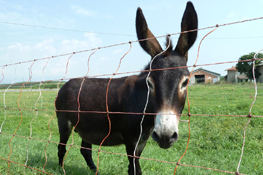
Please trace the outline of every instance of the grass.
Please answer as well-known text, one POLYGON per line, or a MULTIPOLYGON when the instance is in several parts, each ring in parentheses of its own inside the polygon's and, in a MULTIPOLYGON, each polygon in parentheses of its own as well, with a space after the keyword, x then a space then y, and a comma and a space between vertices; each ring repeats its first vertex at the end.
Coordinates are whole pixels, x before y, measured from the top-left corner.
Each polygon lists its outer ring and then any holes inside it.
MULTIPOLYGON (((46 109, 50 111, 38 111, 38 116, 34 110, 22 110, 22 121, 20 127, 21 116, 19 110, 6 110, 6 120, 3 126, 2 132, 10 135, 0 134, 0 158, 8 159, 10 152, 9 143, 17 127, 16 135, 28 137, 26 138, 14 137, 11 143, 12 149, 10 160, 21 164, 25 164, 28 150, 28 160, 27 165, 37 169, 42 170, 46 160, 45 155, 45 149, 46 145, 47 162, 44 171, 53 174, 63 174, 62 168, 58 166, 57 149, 57 144, 39 140, 48 140, 50 136, 48 125, 50 120, 51 141, 58 142, 59 138, 56 117, 54 119, 54 101, 57 91, 43 91, 42 96, 36 105, 38 109, 46 109), (30 123, 33 118, 32 127, 32 139, 27 139, 30 135, 30 123)), ((191 137, 188 151, 181 161, 182 164, 186 164, 205 167, 234 172, 236 172, 237 166, 241 153, 244 128, 248 121, 248 118, 239 117, 211 116, 191 116, 191 137)), ((247 83, 241 84, 219 84, 197 85, 189 87, 190 109, 191 114, 226 115, 247 115, 254 96, 254 86, 247 83)), ((240 173, 258 175, 263 174, 263 118, 255 118, 251 119, 246 132, 246 142, 243 157, 240 168, 240 173)), ((171 162, 177 162, 185 150, 188 137, 188 123, 181 122, 179 126, 180 136, 178 141, 169 149, 160 149, 156 143, 150 138, 142 154, 143 157, 171 162)), ((100 152, 100 165, 99 167, 101 174, 113 175, 118 174, 127 174, 128 161, 126 156, 105 153, 100 152)), ((65 169, 67 174, 93 174, 87 167, 86 163, 80 153, 79 148, 72 147, 65 161, 65 169)), ((176 165, 166 163, 141 159, 140 162, 142 168, 143 174, 172 174, 176 165)), ((20 98, 19 103, 21 109, 34 109, 36 100, 39 96, 39 92, 23 92, 20 98)), ((191 167, 180 166, 177 170, 177 174, 199 174, 203 175, 210 174, 226 174, 221 172, 191 167)), ((257 99, 252 109, 252 115, 262 116, 263 112, 262 104, 263 100, 263 85, 259 84, 257 99)), ((10 162, 10 174, 41 174, 39 172, 10 162)), ((20 92, 6 92, 6 106, 10 108, 17 108, 17 102, 20 92)), ((102 150, 117 153, 126 154, 124 145, 114 147, 102 147, 102 150)), ((0 159, 0 174, 8 174, 9 169, 7 161, 0 159)), ((79 146, 81 141, 78 135, 74 133, 74 145, 79 146)), ((4 119, 5 109, 0 109, 0 125, 4 119)), ((3 100, 3 91, 0 94, 0 107, 4 107, 3 100)), ((95 164, 97 160, 97 152, 93 150, 93 157, 95 164)), ((186 103, 183 113, 187 114, 188 107, 186 103)), ((182 119, 188 119, 188 116, 182 116, 182 119)), ((98 146, 93 146, 94 149, 98 149, 98 146)), ((72 137, 68 143, 72 143, 72 137)))
MULTIPOLYGON (((39 83, 41 82, 27 82, 29 83, 23 82, 20 82, 12 84, 11 89, 20 89, 23 84, 23 89, 38 89, 39 87, 39 83), (25 83, 27 84, 24 84, 25 83)), ((49 81, 45 82, 42 82, 41 87, 43 89, 56 89, 57 87, 57 85, 59 81, 49 81)), ((0 87, 1 90, 3 90, 7 89, 10 85, 11 84, 1 84, 0 87)), ((65 81, 61 81, 59 85, 60 89, 65 83, 65 81)))

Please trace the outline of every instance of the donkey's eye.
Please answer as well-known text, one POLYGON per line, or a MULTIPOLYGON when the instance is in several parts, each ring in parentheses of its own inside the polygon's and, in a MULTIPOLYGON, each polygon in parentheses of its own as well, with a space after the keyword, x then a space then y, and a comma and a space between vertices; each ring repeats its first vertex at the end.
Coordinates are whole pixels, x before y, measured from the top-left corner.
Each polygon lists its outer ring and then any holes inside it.
POLYGON ((188 76, 184 76, 180 81, 180 82, 178 86, 179 92, 184 94, 188 83, 189 77, 188 76))
POLYGON ((186 87, 188 82, 188 78, 182 83, 181 88, 185 88, 186 87))
POLYGON ((147 82, 149 87, 152 91, 154 89, 154 85, 150 77, 149 79, 148 77, 147 82))

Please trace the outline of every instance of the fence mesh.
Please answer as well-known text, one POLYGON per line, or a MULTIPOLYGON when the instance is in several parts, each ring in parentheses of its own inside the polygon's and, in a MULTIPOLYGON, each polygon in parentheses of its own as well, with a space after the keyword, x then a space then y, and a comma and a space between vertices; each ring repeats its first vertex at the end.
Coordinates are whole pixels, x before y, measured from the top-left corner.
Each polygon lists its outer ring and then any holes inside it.
MULTIPOLYGON (((51 126, 55 119, 55 112, 70 112, 78 114, 78 120, 81 113, 98 113, 107 114, 109 125, 109 130, 108 134, 101 143, 98 149, 92 149, 90 150, 98 152, 97 164, 97 168, 99 168, 100 153, 114 154, 116 155, 133 157, 134 159, 139 157, 133 155, 129 155, 101 150, 101 147, 104 141, 111 133, 111 121, 109 117, 110 114, 120 114, 149 115, 157 115, 152 113, 145 113, 145 110, 140 113, 122 112, 111 112, 108 108, 108 98, 109 86, 113 77, 117 75, 123 75, 133 73, 144 72, 142 71, 122 72, 118 72, 122 61, 132 48, 132 44, 139 41, 130 41, 126 43, 122 43, 86 50, 78 51, 71 53, 61 54, 43 58, 8 64, 0 66, 2 67, 1 71, 2 77, 0 83, 4 80, 5 76, 4 71, 7 67, 20 65, 26 63, 31 63, 29 79, 23 83, 16 83, 15 86, 20 86, 20 90, 17 90, 18 95, 17 104, 10 105, 5 96, 6 92, 11 92, 10 87, 14 87, 14 81, 6 87, 6 85, 0 85, 1 86, 6 88, 3 94, 3 105, 0 109, 4 112, 4 117, 2 122, 1 120, 0 136, 10 138, 8 144, 10 151, 7 157, 0 157, 1 160, 7 162, 8 164, 7 174, 11 174, 12 164, 16 164, 24 168, 24 173, 26 173, 26 168, 46 174, 52 174, 47 172, 45 168, 49 160, 47 150, 50 148, 48 144, 61 144, 69 146, 64 159, 62 166, 64 174, 66 174, 64 163, 71 148, 75 148, 90 149, 81 146, 76 146, 73 132, 79 121, 77 123, 73 128, 71 136, 71 144, 65 144, 57 142, 51 140, 53 134, 51 126), (78 111, 70 110, 62 110, 52 109, 52 107, 45 107, 42 101, 44 90, 41 88, 44 83, 49 82, 58 81, 57 86, 57 94, 62 82, 72 78, 66 78, 68 70, 69 61, 76 54, 93 51, 90 55, 87 62, 88 70, 84 77, 78 77, 83 79, 79 89, 77 101, 78 105, 78 111), (92 77, 100 77, 103 76, 110 76, 106 93, 106 111, 81 111, 79 98, 85 79, 92 77), (101 49, 104 49, 110 47, 115 47, 127 44, 131 45, 129 49, 120 59, 118 67, 114 73, 93 76, 89 76, 89 62, 93 55, 101 49), (29 84, 32 77, 32 68, 36 62, 41 60, 46 60, 42 70, 43 79, 39 82, 33 82, 38 84, 38 96, 33 107, 27 106, 26 100, 21 100, 21 98, 25 92, 23 88, 24 86, 29 84), (55 59, 66 55, 68 58, 66 66, 65 74, 61 79, 44 81, 44 75, 45 69, 51 59, 55 59), (46 143, 44 151, 45 157, 45 162, 42 168, 31 167, 28 165, 29 159, 30 145, 33 140, 46 143), (34 134, 33 127, 41 127, 39 126, 34 126, 34 121, 37 119, 40 112, 46 112, 53 113, 53 116, 49 120, 48 125, 49 135, 47 140, 38 138, 34 138, 34 134), (13 150, 15 145, 13 139, 16 138, 22 138, 27 140, 25 164, 22 164, 12 160, 13 150), (19 115, 20 119, 19 123, 13 125, 14 131, 13 133, 7 133, 3 132, 4 126, 5 128, 7 116, 10 117, 8 111, 19 111, 19 114, 11 114, 14 115, 19 115), (16 133, 20 130, 20 125, 24 122, 27 112, 31 112, 34 117, 28 121, 29 123, 30 132, 27 137, 16 133)), ((248 114, 236 115, 231 114, 227 115, 223 114, 205 114, 201 113, 197 114, 191 114, 190 110, 192 105, 190 105, 189 92, 187 91, 188 114, 178 114, 184 116, 188 116, 188 120, 183 120, 184 122, 188 122, 188 137, 186 147, 184 152, 177 161, 173 162, 144 157, 140 157, 140 159, 161 162, 174 165, 174 174, 175 174, 179 166, 186 167, 190 167, 210 170, 232 174, 241 174, 239 171, 242 162, 243 154, 245 147, 246 131, 248 125, 254 117, 263 118, 261 115, 252 115, 252 109, 257 97, 257 85, 254 73, 253 75, 255 90, 252 104, 250 106, 248 114), (241 149, 240 158, 237 163, 237 167, 235 172, 199 166, 180 163, 189 148, 189 146, 191 131, 190 122, 192 117, 198 117, 207 116, 211 117, 220 116, 244 118, 244 116, 248 118, 247 122, 243 129, 243 143, 241 149)), ((257 52, 252 60, 220 62, 215 63, 198 65, 197 63, 199 56, 199 52, 201 48, 201 44, 205 37, 220 27, 257 20, 263 19, 263 17, 217 25, 194 30, 181 32, 157 37, 158 38, 190 32, 207 29, 214 29, 205 35, 199 44, 197 56, 195 64, 191 66, 167 68, 165 69, 157 69, 143 70, 149 74, 153 71, 160 71, 169 69, 188 68, 192 68, 190 78, 194 69, 197 67, 212 65, 250 61, 253 61, 253 74, 255 67, 255 60, 263 60, 262 58, 256 58, 258 53, 260 53, 263 49, 257 52)), ((141 127, 141 133, 142 131, 142 124, 143 120, 142 118, 141 127)), ((47 101, 51 101, 55 101, 51 98, 47 101)), ((148 38, 144 40, 149 40, 153 38, 148 38)), ((189 77, 188 84, 190 79, 189 77)))

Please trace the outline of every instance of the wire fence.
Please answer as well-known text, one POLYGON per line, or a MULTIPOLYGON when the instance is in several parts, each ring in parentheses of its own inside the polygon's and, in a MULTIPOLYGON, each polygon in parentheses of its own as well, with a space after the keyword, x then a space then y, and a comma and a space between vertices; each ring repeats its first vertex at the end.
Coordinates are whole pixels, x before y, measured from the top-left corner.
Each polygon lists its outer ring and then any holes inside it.
MULTIPOLYGON (((27 63, 31 63, 29 70, 30 70, 30 77, 26 82, 13 84, 14 82, 9 85, 0 85, 0 89, 4 89, 4 105, 0 109, 4 111, 4 119, 1 124, 0 133, 3 136, 11 136, 9 143, 10 152, 7 158, 0 157, 1 160, 8 162, 8 167, 7 174, 9 174, 11 169, 10 165, 14 164, 46 174, 50 174, 45 170, 48 160, 47 150, 50 143, 65 145, 69 146, 64 159, 64 162, 70 149, 74 147, 77 148, 90 149, 84 147, 74 145, 74 141, 73 132, 79 121, 77 123, 73 128, 71 136, 73 141, 69 144, 65 144, 52 141, 51 138, 52 134, 50 126, 56 115, 55 112, 69 112, 78 114, 78 118, 81 113, 99 113, 107 115, 109 123, 109 128, 111 128, 111 123, 109 116, 111 114, 118 114, 149 115, 157 115, 154 113, 145 113, 145 110, 140 113, 124 112, 115 112, 109 111, 108 104, 108 100, 109 86, 112 80, 115 75, 123 75, 132 73, 160 71, 169 69, 192 68, 190 75, 191 78, 194 68, 203 66, 252 61, 253 61, 253 74, 255 67, 255 60, 263 60, 262 58, 256 58, 257 54, 261 52, 263 49, 257 52, 252 60, 236 61, 220 62, 209 64, 198 65, 197 63, 202 42, 208 35, 220 27, 257 20, 263 19, 263 17, 217 25, 194 30, 170 34, 157 37, 155 38, 168 37, 184 33, 196 31, 198 30, 213 29, 205 35, 199 44, 197 56, 195 64, 191 66, 176 67, 161 69, 153 69, 141 71, 119 72, 118 71, 121 65, 121 62, 130 51, 132 48, 132 44, 139 42, 139 40, 122 43, 101 47, 68 53, 37 59, 14 63, 2 65, 0 67, 2 67, 1 71, 2 77, 0 83, 4 80, 5 76, 4 71, 6 67, 27 63), (56 85, 56 89, 58 92, 62 82, 72 78, 66 78, 70 59, 76 54, 87 52, 92 51, 88 59, 88 72, 83 76, 77 78, 82 78, 82 82, 78 94, 77 102, 78 110, 61 110, 46 108, 48 109, 39 108, 38 106, 41 100, 43 91, 42 87, 44 83, 57 81, 56 85), (106 111, 81 111, 79 98, 85 79, 95 77, 100 77, 102 76, 110 76, 108 83, 106 94, 106 111), (110 47, 114 47, 127 44, 131 45, 129 49, 120 59, 118 67, 114 73, 99 75, 89 76, 89 62, 92 56, 97 52, 102 49, 110 47), (23 87, 29 84, 32 77, 32 68, 36 62, 44 59, 46 62, 42 70, 43 77, 41 82, 33 82, 38 85, 38 91, 39 95, 33 107, 23 108, 21 106, 21 96, 24 91, 23 87), (30 140, 34 140, 46 143, 45 150, 45 162, 42 169, 40 169, 28 166, 28 153, 30 140), (67 56, 68 58, 66 66, 65 74, 61 79, 44 81, 44 77, 45 69, 51 59, 62 57, 63 56, 67 56), (49 121, 48 125, 49 135, 49 140, 35 138, 32 135, 33 131, 32 129, 34 120, 36 119, 40 111, 45 111, 53 112, 54 114, 49 121), (19 163, 11 160, 11 156, 13 153, 12 141, 16 137, 27 139, 27 156, 24 164, 19 163), (5 126, 5 122, 7 118, 7 111, 19 111, 20 119, 19 123, 15 128, 13 134, 1 132, 5 126), (29 136, 18 135, 17 133, 24 117, 23 111, 31 111, 36 113, 30 122, 30 132, 29 136), (13 85, 20 86, 19 95, 17 99, 17 107, 7 107, 6 102, 5 94, 13 85)), ((111 133, 111 129, 101 143, 98 149, 91 149, 90 150, 98 152, 97 164, 97 168, 99 168, 100 152, 143 159, 171 164, 175 166, 174 173, 175 174, 179 166, 190 167, 211 170, 225 173, 241 175, 239 171, 241 164, 245 147, 246 131, 248 125, 253 117, 263 118, 263 116, 258 115, 258 116, 250 114, 257 97, 257 85, 254 73, 253 75, 254 79, 255 91, 254 99, 248 114, 238 115, 230 115, 218 114, 214 115, 208 114, 190 114, 190 107, 191 109, 188 90, 187 94, 188 114, 178 114, 184 116, 188 116, 188 120, 183 120, 188 123, 188 128, 189 132, 187 144, 184 152, 177 162, 166 161, 143 157, 138 157, 134 155, 130 155, 111 152, 101 150, 104 141, 111 133), (191 128, 190 129, 191 118, 196 116, 219 116, 248 118, 247 124, 244 127, 243 132, 243 143, 241 149, 240 158, 237 163, 237 167, 235 172, 228 171, 212 168, 198 166, 179 163, 187 152, 189 147, 191 128)), ((65 175, 66 173, 63 162, 63 169, 65 175)), ((154 38, 148 38, 140 41, 153 39, 154 38)), ((147 106, 146 102, 145 108, 147 106)), ((189 77, 188 84, 190 79, 189 77)))

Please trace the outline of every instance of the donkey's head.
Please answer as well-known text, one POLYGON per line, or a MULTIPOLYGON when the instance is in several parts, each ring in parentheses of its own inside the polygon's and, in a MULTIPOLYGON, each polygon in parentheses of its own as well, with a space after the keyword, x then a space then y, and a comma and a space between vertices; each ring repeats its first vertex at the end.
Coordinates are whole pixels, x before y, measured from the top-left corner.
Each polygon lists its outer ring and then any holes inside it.
MULTIPOLYGON (((178 138, 178 127, 180 116, 184 107, 186 95, 186 88, 189 77, 189 72, 187 68, 177 68, 175 69, 169 69, 156 71, 152 71, 147 81, 147 83, 150 89, 150 102, 152 105, 155 113, 157 113, 155 120, 155 125, 152 134, 153 139, 158 143, 161 148, 169 148, 178 138)), ((147 24, 141 9, 138 7, 136 19, 136 27, 138 39, 143 41, 140 41, 141 47, 154 59, 151 66, 152 69, 162 69, 169 68, 186 66, 188 56, 187 52, 194 43, 197 36, 197 31, 184 33, 181 34, 178 41, 177 45, 174 50, 168 36, 167 38, 166 51, 164 52, 159 43, 154 37, 154 36, 148 28, 147 24), (147 38, 151 38, 152 39, 144 40, 147 38)), ((185 31, 197 29, 198 23, 196 12, 192 3, 188 1, 181 23, 181 31, 185 31)), ((146 69, 150 69, 150 63, 146 68, 146 69)))

